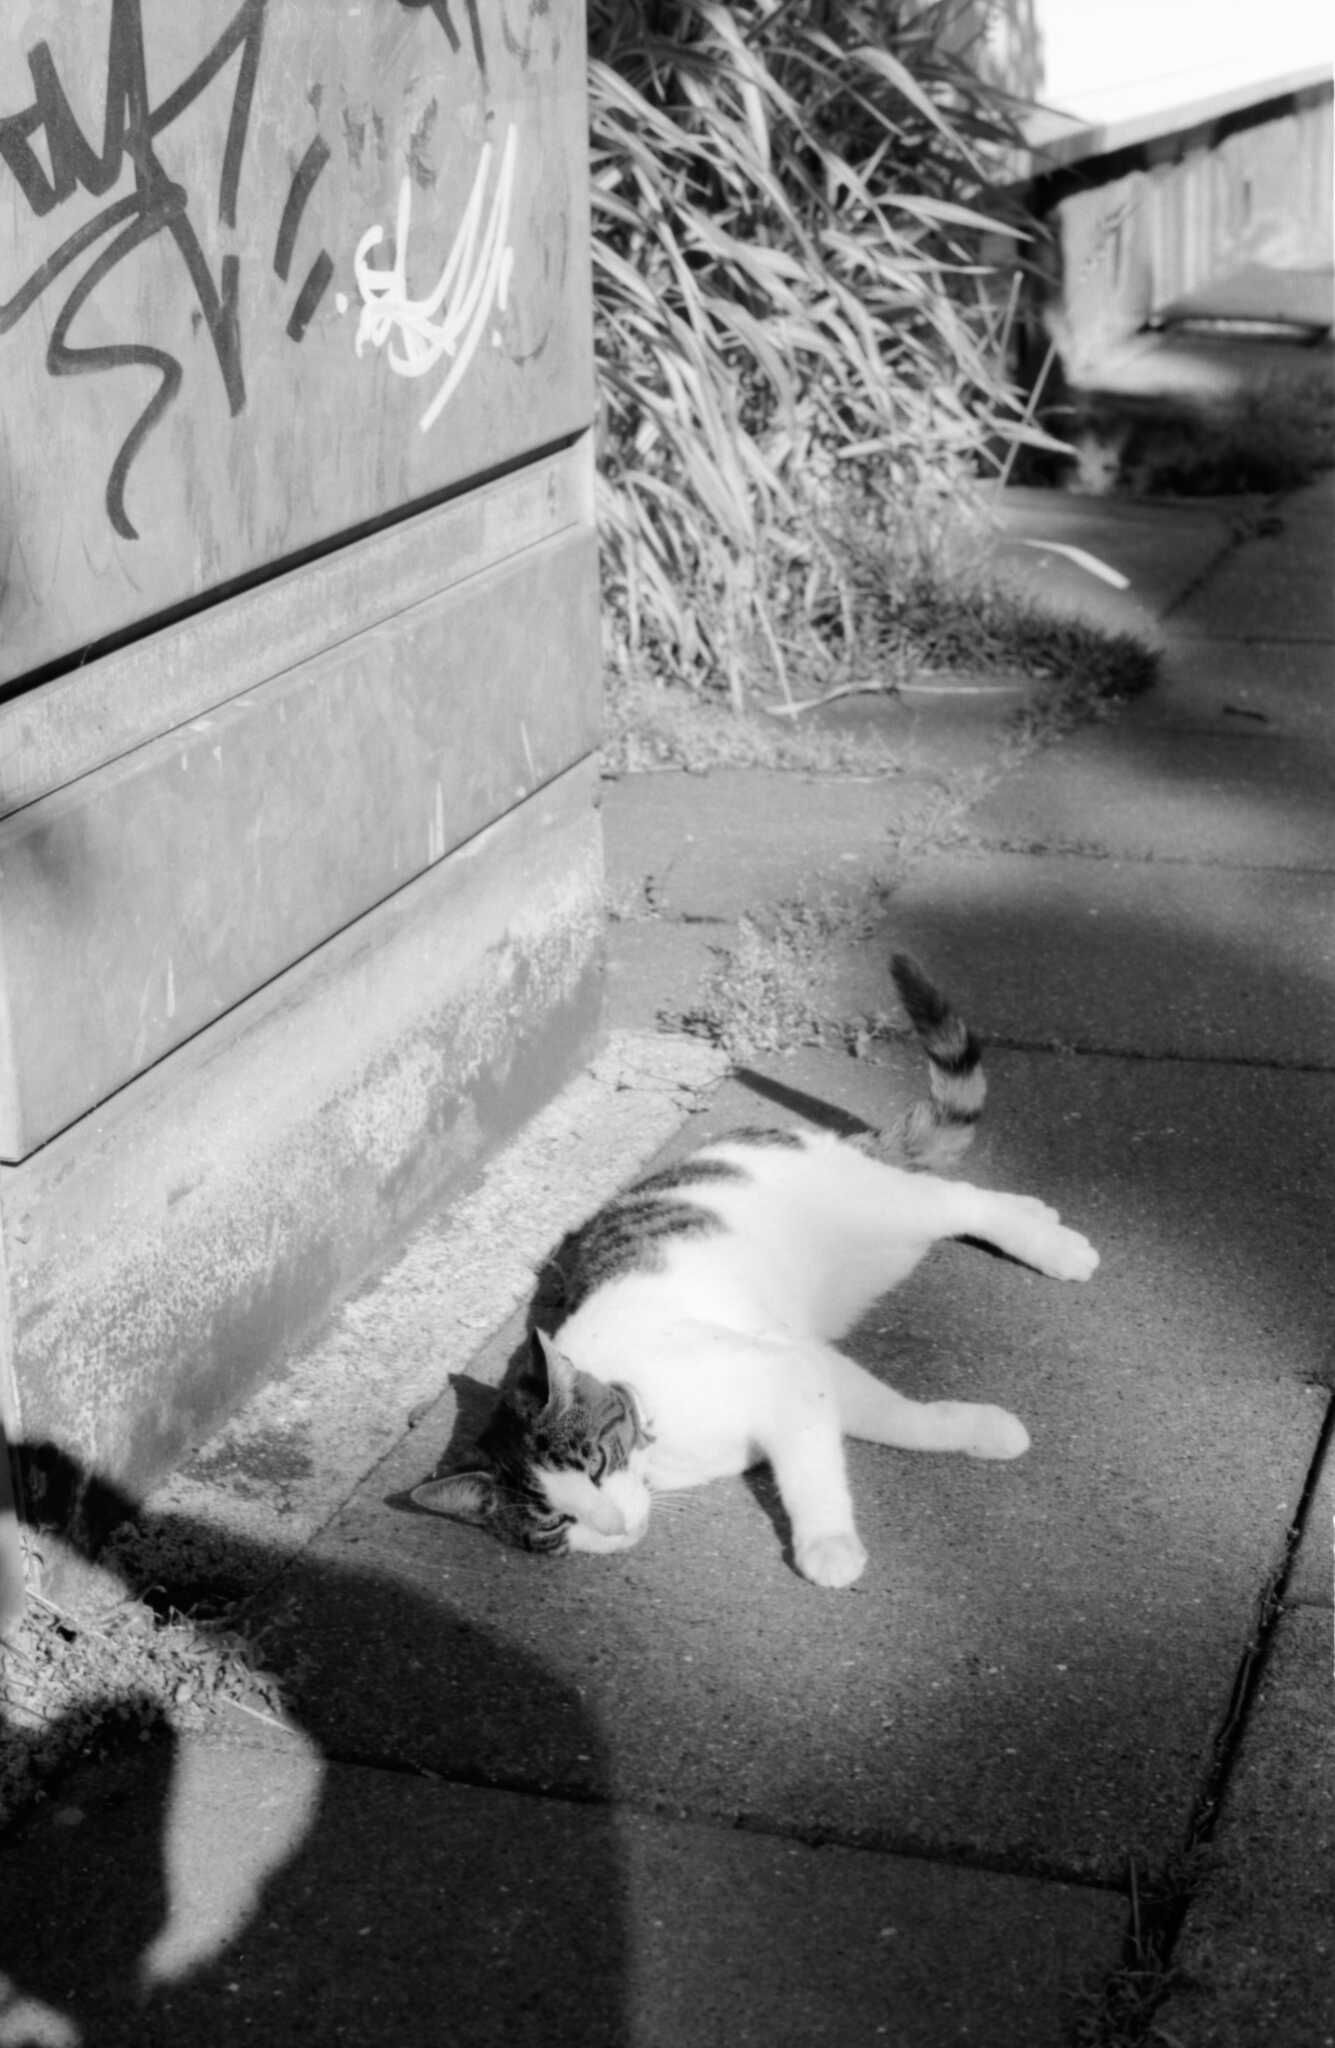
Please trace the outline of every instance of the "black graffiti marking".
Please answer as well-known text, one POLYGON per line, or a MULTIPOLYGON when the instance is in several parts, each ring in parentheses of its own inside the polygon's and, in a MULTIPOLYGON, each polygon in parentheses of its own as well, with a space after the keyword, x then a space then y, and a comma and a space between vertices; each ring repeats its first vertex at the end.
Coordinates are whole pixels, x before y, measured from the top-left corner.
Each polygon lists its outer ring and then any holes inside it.
MULTIPOLYGON (((229 122, 220 177, 218 209, 220 220, 231 229, 236 227, 236 204, 242 160, 258 72, 261 43, 268 0, 244 0, 236 16, 210 52, 150 118, 154 135, 172 124, 212 82, 240 46, 242 57, 229 122)), ((113 9, 123 7, 126 15, 133 17, 139 64, 143 64, 143 34, 139 16, 140 0, 113 0, 113 9)), ((109 86, 116 75, 109 62, 109 86)), ((114 47, 115 21, 113 16, 112 38, 114 47)))
MULTIPOLYGON (((410 8, 428 7, 444 33, 452 55, 458 55, 462 47, 461 38, 451 16, 451 0, 402 0, 402 4, 410 8)), ((483 83, 487 84, 487 62, 477 0, 463 0, 464 10, 467 15, 474 58, 483 83)))
POLYGON ((287 336, 294 341, 300 341, 333 275, 334 263, 327 251, 322 250, 305 279, 285 329, 287 336))
POLYGON ((293 176, 280 221, 273 262, 275 272, 282 281, 287 282, 293 252, 302 214, 315 184, 330 156, 329 146, 322 136, 317 136, 308 146, 293 176))
POLYGON ((75 347, 66 338, 75 316, 110 271, 141 245, 163 230, 171 236, 186 267, 210 336, 232 416, 246 406, 238 314, 239 259, 225 256, 216 283, 188 213, 189 194, 169 178, 153 143, 206 89, 239 49, 241 57, 224 148, 217 202, 220 221, 234 229, 241 168, 256 80, 267 0, 245 0, 206 56, 157 108, 149 104, 141 0, 112 0, 101 152, 78 127, 48 44, 39 41, 28 54, 34 101, 19 113, 0 119, 0 154, 36 217, 45 217, 80 189, 100 198, 118 182, 127 158, 133 168, 135 191, 98 212, 48 256, 0 309, 0 336, 9 331, 53 281, 111 228, 122 228, 71 290, 53 325, 46 358, 49 374, 61 377, 137 366, 158 371, 160 383, 119 449, 108 477, 105 502, 112 527, 127 540, 138 537, 123 502, 129 471, 142 444, 176 396, 183 375, 176 357, 142 342, 75 347), (49 176, 30 138, 43 132, 51 167, 49 176))
MULTIPOLYGON (((539 23, 546 24, 550 15, 550 0, 524 0, 525 21, 523 34, 517 33, 511 24, 509 0, 500 0, 499 15, 502 38, 507 52, 518 60, 523 69, 528 69, 537 47, 539 23)), ((553 56, 558 54, 560 46, 559 29, 554 23, 551 28, 551 47, 553 56)))
MULTIPOLYGON (((211 340, 232 417, 246 408, 239 313, 239 257, 224 255, 215 280, 190 215, 190 194, 167 175, 154 144, 240 53, 216 196, 219 222, 235 231, 243 161, 257 79, 268 0, 244 0, 208 52, 156 108, 150 105, 141 0, 111 0, 101 149, 80 129, 47 42, 37 42, 27 54, 33 102, 18 113, 0 117, 0 156, 36 218, 44 218, 80 191, 100 199, 118 183, 129 160, 135 191, 107 204, 58 245, 0 306, 0 338, 11 330, 55 281, 109 234, 111 238, 72 287, 53 323, 45 360, 50 375, 60 377, 135 368, 155 371, 159 384, 117 451, 106 483, 105 504, 113 528, 125 539, 139 538, 124 505, 130 470, 145 440, 174 401, 184 380, 181 364, 171 352, 140 341, 78 346, 68 336, 80 311, 115 267, 159 233, 169 233, 185 266, 211 340), (45 138, 46 162, 32 141, 45 138)), ((295 171, 281 216, 273 261, 278 278, 287 283, 304 208, 331 152, 317 136, 295 171)), ((285 330, 291 340, 301 341, 335 273, 332 258, 322 249, 303 280, 285 330)), ((448 0, 401 0, 407 7, 429 7, 454 55, 463 47, 448 0)), ((488 69, 478 0, 462 0, 475 61, 485 86, 488 69)), ((380 116, 371 112, 381 157, 385 144, 380 116)), ((546 0, 530 0, 530 20, 546 13, 546 0)), ((313 85, 306 96, 318 115, 322 87, 313 85)))
POLYGON ((157 232, 156 224, 142 219, 133 221, 96 259, 68 297, 53 327, 47 351, 47 365, 53 376, 84 374, 117 368, 143 366, 159 371, 160 385, 125 438, 113 462, 106 488, 106 504, 112 524, 127 539, 139 537, 124 510, 124 491, 129 469, 142 443, 175 398, 182 381, 181 365, 173 355, 145 344, 109 344, 92 347, 71 347, 66 338, 71 322, 98 284, 126 254, 157 232))
MULTIPOLYGON (((280 221, 273 262, 275 272, 282 281, 287 282, 301 218, 314 186, 330 157, 330 147, 321 136, 317 136, 308 146, 293 176, 280 221)), ((300 342, 333 275, 334 265, 327 251, 322 250, 308 272, 286 326, 288 338, 300 342)))

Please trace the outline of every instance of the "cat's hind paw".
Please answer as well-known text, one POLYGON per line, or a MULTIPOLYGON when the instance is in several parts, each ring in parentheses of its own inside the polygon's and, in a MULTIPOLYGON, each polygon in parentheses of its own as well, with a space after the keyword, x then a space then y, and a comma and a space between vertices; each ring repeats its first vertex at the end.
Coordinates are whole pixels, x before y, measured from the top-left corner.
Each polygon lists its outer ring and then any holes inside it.
POLYGON ((866 1550, 856 1535, 851 1532, 835 1532, 808 1539, 795 1544, 795 1559, 799 1572, 812 1583, 828 1588, 841 1588, 850 1585, 863 1573, 867 1560, 866 1550))

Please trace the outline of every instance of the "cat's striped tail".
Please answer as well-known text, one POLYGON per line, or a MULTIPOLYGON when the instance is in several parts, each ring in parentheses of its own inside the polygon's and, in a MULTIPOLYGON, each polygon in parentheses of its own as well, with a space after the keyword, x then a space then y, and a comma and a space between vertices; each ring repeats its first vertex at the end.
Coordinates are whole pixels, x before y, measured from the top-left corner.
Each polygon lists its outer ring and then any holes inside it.
POLYGON ((892 979, 929 1062, 929 1099, 917 1103, 884 1135, 883 1148, 910 1168, 934 1170, 955 1165, 970 1145, 987 1095, 979 1041, 910 956, 897 952, 890 960, 892 979))

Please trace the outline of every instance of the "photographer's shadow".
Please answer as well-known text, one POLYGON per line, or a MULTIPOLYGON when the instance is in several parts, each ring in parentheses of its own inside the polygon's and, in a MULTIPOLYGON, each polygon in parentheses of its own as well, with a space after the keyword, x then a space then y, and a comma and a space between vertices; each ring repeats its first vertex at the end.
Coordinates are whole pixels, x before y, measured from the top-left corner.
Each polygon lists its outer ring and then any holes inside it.
MULTIPOLYGON (((552 1801, 486 1784, 485 1729, 501 1701, 523 1700, 525 1715, 594 1762, 605 1789, 600 1736, 572 1690, 508 1642, 393 1581, 305 1563, 289 1650, 300 1663, 302 1615, 321 1639, 288 1729, 237 1712, 236 1740, 177 1734, 127 1694, 104 1756, 84 1755, 12 1832, 0 1877, 0 2048, 141 2048, 193 2039, 214 2048, 258 2041, 471 2047, 622 2043, 628 2038, 625 1864, 607 1806, 552 1801), (438 1774, 419 1758, 414 1729, 443 1731, 445 1754, 479 1761, 438 1774), (352 1709, 331 1697, 330 1670, 352 1709)), ((39 1448, 44 1473, 62 1461, 83 1493, 95 1488, 102 1527, 134 1507, 47 1445, 39 1448)), ((273 1558, 254 1556, 254 1574, 275 1577, 273 1558)))

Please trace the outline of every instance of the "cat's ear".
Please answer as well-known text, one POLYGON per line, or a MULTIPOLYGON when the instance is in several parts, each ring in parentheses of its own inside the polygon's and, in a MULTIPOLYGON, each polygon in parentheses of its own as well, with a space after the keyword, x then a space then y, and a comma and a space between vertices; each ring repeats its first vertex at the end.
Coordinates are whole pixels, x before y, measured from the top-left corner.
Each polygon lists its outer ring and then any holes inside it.
POLYGON ((544 1331, 535 1328, 530 1339, 529 1354, 523 1379, 520 1384, 523 1394, 540 1409, 545 1409, 555 1403, 563 1405, 571 1399, 573 1392, 574 1368, 544 1331))
POLYGON ((409 1496, 415 1504, 432 1512, 472 1524, 486 1524, 492 1519, 497 1505, 498 1491, 494 1475, 483 1469, 452 1473, 414 1488, 409 1496))

